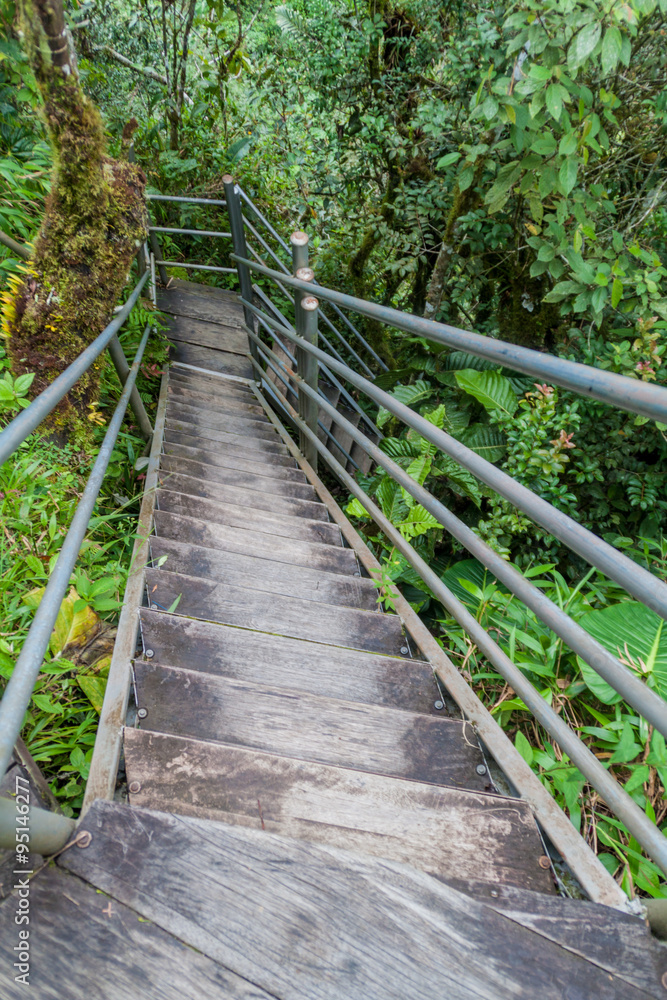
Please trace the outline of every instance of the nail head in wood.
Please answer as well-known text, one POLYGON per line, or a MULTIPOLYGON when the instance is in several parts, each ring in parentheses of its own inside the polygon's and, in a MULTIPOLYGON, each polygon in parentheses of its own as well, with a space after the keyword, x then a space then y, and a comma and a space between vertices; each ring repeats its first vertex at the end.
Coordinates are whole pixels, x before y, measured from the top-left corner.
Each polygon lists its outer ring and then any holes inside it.
POLYGON ((148 714, 147 709, 143 708, 139 708, 137 713, 138 717, 138 718, 142 719, 146 718, 148 714))
POLYGON ((486 773, 486 766, 483 764, 477 764, 476 769, 477 773, 481 775, 486 773))
POLYGON ((154 656, 154 651, 151 649, 147 649, 144 654, 146 659, 152 659, 154 656))
POLYGON ((92 840, 92 834, 88 831, 81 831, 76 838, 76 846, 82 849, 87 848, 90 844, 92 840))
POLYGON ((550 858, 546 855, 542 855, 539 859, 538 863, 541 868, 546 870, 550 868, 551 864, 550 858))
POLYGON ((440 700, 436 700, 434 703, 434 708, 437 710, 442 710, 444 707, 444 702, 440 700))
POLYGON ((407 655, 409 651, 408 648, 409 647, 403 646, 400 650, 401 654, 406 655, 407 655))
POLYGON ((134 794, 138 793, 141 789, 141 783, 138 781, 134 781, 129 784, 129 789, 130 793, 134 794))

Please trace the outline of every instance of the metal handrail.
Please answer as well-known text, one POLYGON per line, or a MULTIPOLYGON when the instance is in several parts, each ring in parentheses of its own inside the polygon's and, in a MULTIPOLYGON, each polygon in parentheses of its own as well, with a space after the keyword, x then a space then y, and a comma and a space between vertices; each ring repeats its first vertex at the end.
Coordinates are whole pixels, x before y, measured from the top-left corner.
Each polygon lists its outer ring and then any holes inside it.
MULTIPOLYGON (((281 397, 281 405, 286 413, 311 440, 340 482, 362 503, 371 518, 419 575, 440 602, 465 629, 484 655, 490 660, 544 727, 559 744, 633 834, 638 842, 663 870, 667 872, 667 840, 622 787, 607 771, 579 738, 541 696, 486 631, 382 512, 374 502, 328 451, 299 417, 285 398, 281 397)), ((553 818, 553 813, 544 817, 546 831, 553 837, 556 848, 560 846, 558 831, 555 836, 550 822, 553 818)), ((533 802, 537 818, 542 819, 540 804, 533 802)), ((567 856, 567 844, 563 844, 563 855, 567 856)))
POLYGON ((201 197, 178 196, 164 195, 150 193, 146 193, 145 197, 148 201, 165 202, 183 203, 202 204, 223 207, 227 205, 226 200, 199 198, 201 197))
MULTIPOLYGON (((522 372, 567 389, 579 395, 594 398, 613 406, 667 424, 667 389, 657 385, 490 338, 406 313, 321 286, 316 289, 318 297, 368 316, 396 329, 469 353, 502 366, 522 372)), ((231 253, 232 259, 239 260, 253 270, 275 280, 279 279, 289 286, 303 292, 312 293, 312 284, 291 276, 282 274, 257 263, 241 259, 231 253)))
POLYGON ((213 237, 227 238, 231 238, 232 233, 221 231, 212 231, 187 229, 175 227, 155 226, 149 226, 149 232, 157 232, 170 233, 182 235, 187 235, 213 237))
MULTIPOLYGON (((124 387, 63 544, 11 676, 8 681, 0 705, 0 775, 5 773, 24 720, 62 602, 69 584, 118 435, 128 405, 151 329, 150 323, 144 332, 124 387)), ((42 420, 62 397, 63 393, 43 415, 42 420)), ((114 328, 110 336, 118 329, 115 319, 109 326, 114 328)), ((90 359, 84 372, 98 355, 98 350, 90 359)), ((47 390, 35 402, 39 402, 47 390)))
MULTIPOLYGON (((508 475, 440 429, 373 383, 337 362, 316 347, 309 345, 309 351, 360 389, 381 406, 388 410, 498 493, 560 540, 571 549, 661 616, 667 620, 667 585, 642 567, 508 475)), ((296 335, 285 327, 280 331, 292 341, 296 335)), ((252 310, 257 312, 257 306, 251 305, 252 310)))
MULTIPOLYGON (((610 653, 519 571, 499 555, 425 488, 416 481, 362 432, 338 413, 329 402, 320 400, 321 409, 331 414, 364 451, 410 494, 417 502, 432 514, 448 532, 460 542, 550 628, 637 710, 661 733, 667 737, 667 706, 662 698, 634 675, 628 667, 610 653)), ((293 369, 289 369, 275 353, 264 345, 264 349, 283 368, 287 377, 298 383, 303 381, 293 369)), ((304 385, 302 389, 307 395, 311 390, 304 385)))
MULTIPOLYGON (((334 312, 345 324, 380 367, 386 371, 388 367, 351 321, 345 315, 335 303, 329 302, 334 312)), ((274 237, 291 261, 291 252, 289 247, 241 187, 237 185, 238 194, 254 212, 270 234, 274 237)), ((276 255, 270 250, 272 255, 282 268, 284 266, 276 255)), ((321 313, 323 319, 333 327, 325 315, 321 313)), ((315 278, 313 283, 319 287, 319 283, 315 278)), ((342 340, 342 335, 336 331, 341 338, 342 340)))

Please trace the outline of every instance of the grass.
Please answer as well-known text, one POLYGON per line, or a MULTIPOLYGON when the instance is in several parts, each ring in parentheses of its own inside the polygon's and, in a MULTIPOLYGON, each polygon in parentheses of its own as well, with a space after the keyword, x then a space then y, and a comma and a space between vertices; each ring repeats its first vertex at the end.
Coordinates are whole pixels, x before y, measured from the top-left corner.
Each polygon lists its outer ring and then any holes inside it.
MULTIPOLYGON (((134 540, 144 473, 134 467, 146 444, 137 434, 128 410, 71 580, 70 590, 62 605, 22 732, 26 745, 44 772, 65 813, 73 816, 80 808, 87 779, 121 602, 134 540)), ((0 544, 0 682, 3 686, 13 669, 47 579, 52 570, 96 456, 97 447, 89 454, 56 445, 38 431, 0 469, 0 514, 2 537, 0 544)), ((136 385, 149 411, 155 407, 167 345, 161 335, 151 336, 136 385)), ((0 350, 0 423, 5 423, 23 406, 29 385, 16 385, 8 373, 6 358, 0 350)), ((140 302, 128 319, 120 338, 129 359, 133 356, 148 319, 160 325, 159 315, 140 302)), ((104 422, 95 426, 96 446, 103 440, 106 423, 120 395, 120 385, 110 364, 105 369, 99 410, 104 422)))

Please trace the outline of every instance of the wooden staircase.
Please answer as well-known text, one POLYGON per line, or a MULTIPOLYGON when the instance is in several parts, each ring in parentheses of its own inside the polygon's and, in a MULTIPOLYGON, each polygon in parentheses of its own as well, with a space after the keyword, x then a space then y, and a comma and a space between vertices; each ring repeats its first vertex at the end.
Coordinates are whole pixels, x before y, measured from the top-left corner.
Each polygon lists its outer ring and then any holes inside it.
MULTIPOLYGON (((169 315, 173 355, 145 600, 140 615, 141 647, 133 666, 134 699, 124 732, 124 770, 118 793, 128 804, 97 801, 83 821, 84 837, 36 887, 48 915, 60 902, 69 930, 38 915, 35 953, 44 963, 37 998, 273 998, 507 1000, 511 998, 631 1000, 666 995, 667 957, 641 920, 614 910, 557 896, 550 857, 526 802, 498 794, 474 730, 453 711, 400 617, 379 610, 376 591, 309 477, 292 456, 287 437, 253 384, 241 308, 233 295, 180 282, 159 297, 169 315), (74 953, 72 925, 87 951, 85 973, 74 953)), ((23 996, 0 968, 2 997, 23 996)), ((1 944, 1 960, 11 963, 9 944, 1 944)))

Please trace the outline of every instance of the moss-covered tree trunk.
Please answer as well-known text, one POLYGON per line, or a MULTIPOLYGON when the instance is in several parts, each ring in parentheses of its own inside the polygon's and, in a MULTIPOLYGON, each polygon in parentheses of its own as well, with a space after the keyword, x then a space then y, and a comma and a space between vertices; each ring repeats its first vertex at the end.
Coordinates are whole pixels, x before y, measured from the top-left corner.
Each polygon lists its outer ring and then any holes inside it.
MULTIPOLYGON (((32 392, 40 393, 107 326, 126 280, 133 256, 146 237, 147 219, 144 195, 145 177, 137 165, 112 160, 107 154, 104 131, 99 112, 83 92, 79 80, 73 48, 64 21, 62 0, 22 0, 20 14, 23 39, 43 100, 43 114, 54 153, 53 184, 27 276, 15 285, 13 297, 3 319, 13 373, 36 372, 32 392)), ((100 361, 82 378, 52 416, 51 425, 84 439, 89 415, 99 395, 100 361)))

